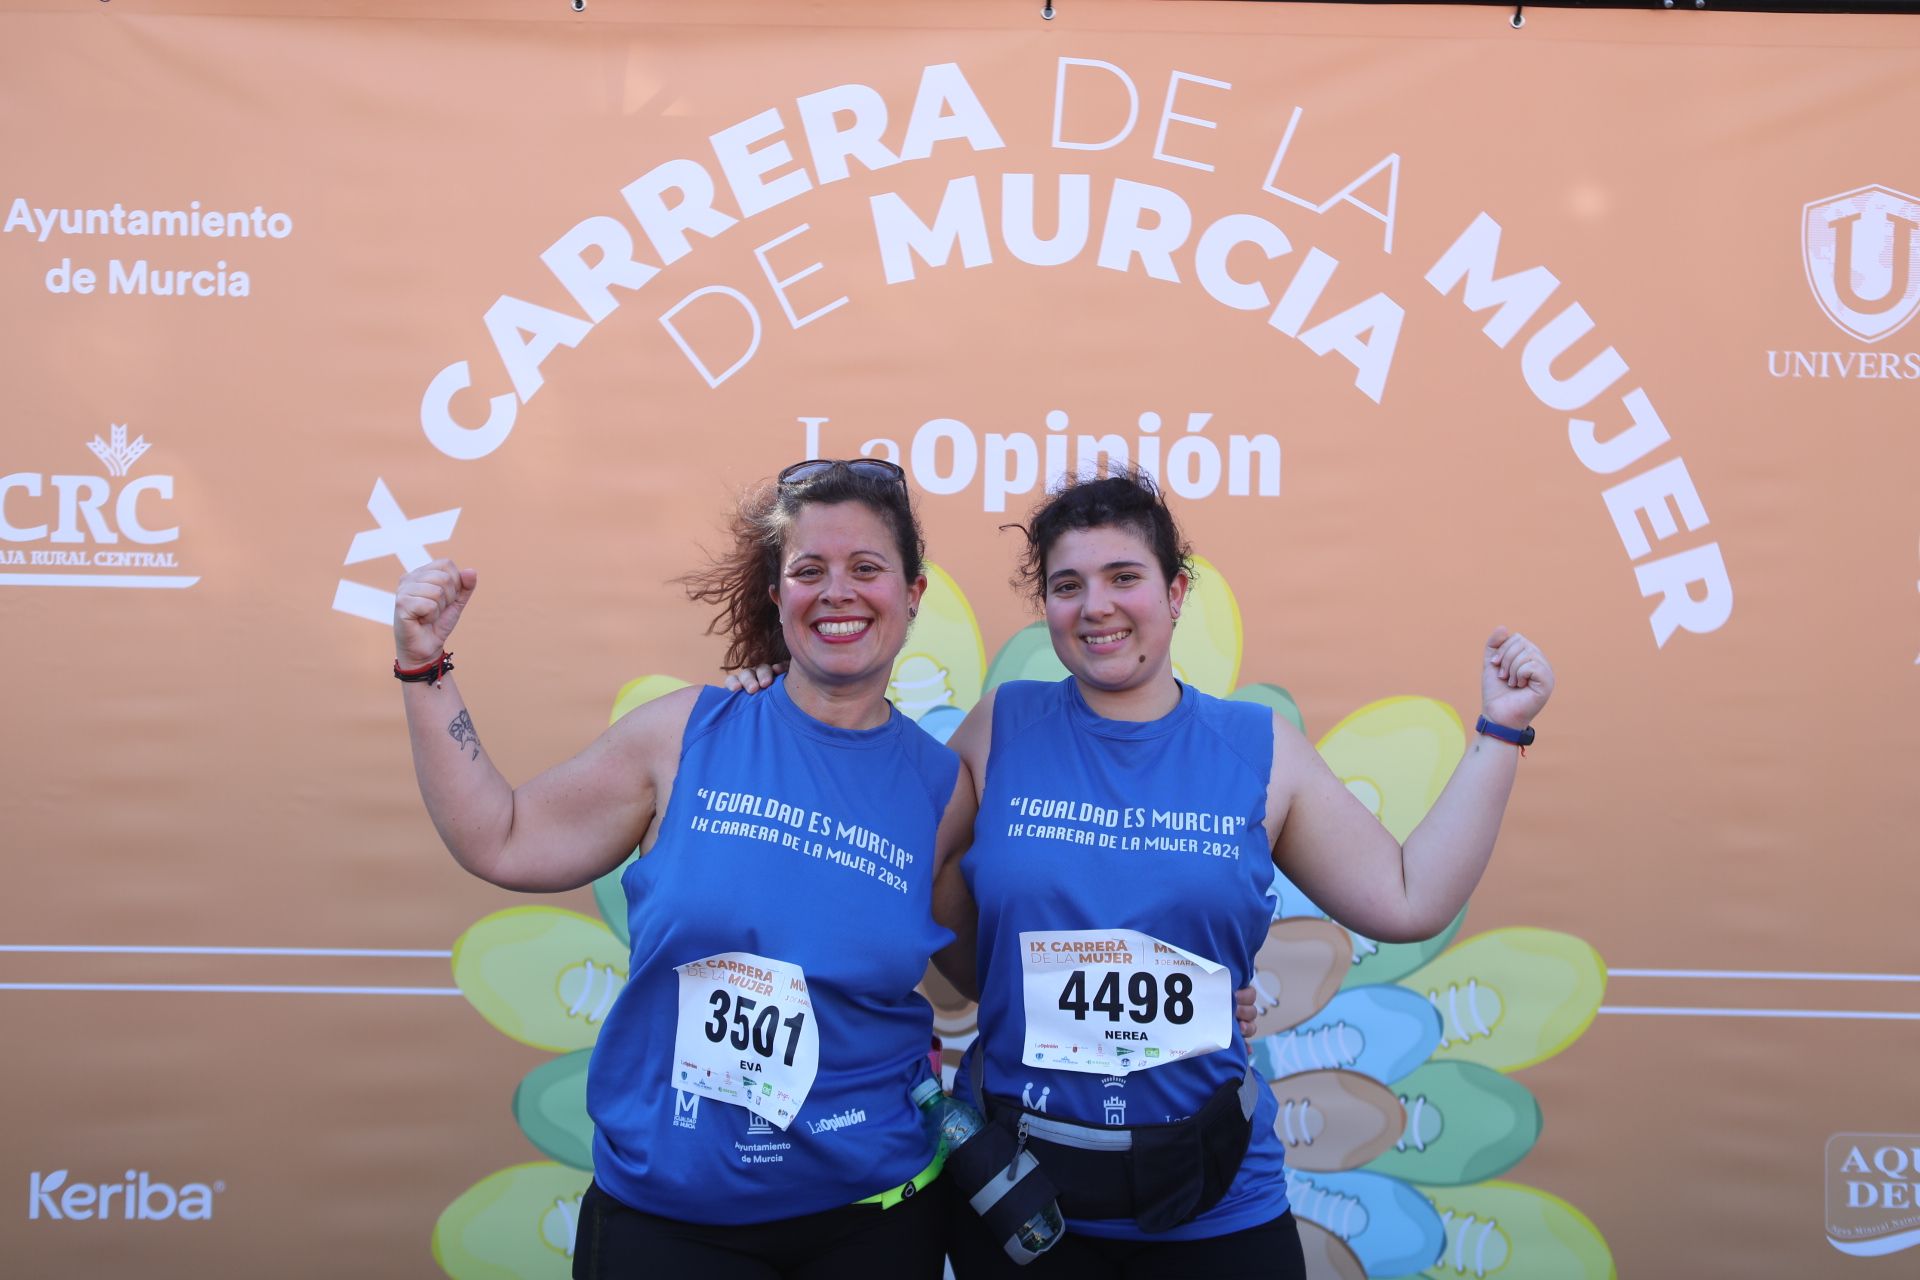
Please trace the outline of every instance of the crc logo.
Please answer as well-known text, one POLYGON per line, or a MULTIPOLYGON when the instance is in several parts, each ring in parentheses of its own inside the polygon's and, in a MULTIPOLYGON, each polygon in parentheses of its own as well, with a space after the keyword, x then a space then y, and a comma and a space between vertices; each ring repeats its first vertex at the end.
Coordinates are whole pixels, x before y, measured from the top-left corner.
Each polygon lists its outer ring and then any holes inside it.
POLYGON ((1863 342, 1877 342, 1900 330, 1920 309, 1920 198, 1880 185, 1872 185, 1806 203, 1802 221, 1803 262, 1810 286, 1824 313, 1843 330, 1863 342))
POLYGON ((155 1179, 146 1171, 127 1170, 124 1182, 92 1183, 70 1180, 67 1168, 46 1173, 30 1172, 28 1220, 76 1221, 117 1219, 142 1221, 185 1220, 210 1220, 213 1214, 213 1196, 226 1188, 224 1182, 205 1183, 191 1182, 178 1187, 155 1179))
POLYGON ((174 476, 155 473, 127 479, 150 446, 143 435, 129 441, 125 424, 113 424, 110 441, 96 435, 87 447, 105 466, 108 474, 51 474, 21 470, 0 477, 0 584, 115 587, 188 587, 199 580, 193 577, 96 572, 102 570, 178 568, 174 551, 153 549, 178 541, 181 529, 162 518, 174 495, 174 476), (9 573, 8 567, 41 570, 37 573, 9 573), (47 572, 64 569, 90 570, 95 572, 47 572))
POLYGON ((1826 1233, 1833 1247, 1848 1255, 1870 1257, 1884 1256, 1920 1245, 1920 1134, 1842 1133, 1831 1136, 1826 1147, 1826 1233))

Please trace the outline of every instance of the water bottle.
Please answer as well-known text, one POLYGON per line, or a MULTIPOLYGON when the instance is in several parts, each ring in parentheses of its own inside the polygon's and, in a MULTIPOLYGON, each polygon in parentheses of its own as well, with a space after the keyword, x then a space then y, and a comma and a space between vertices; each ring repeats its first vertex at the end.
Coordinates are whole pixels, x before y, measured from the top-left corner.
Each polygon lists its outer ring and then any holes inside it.
MULTIPOLYGON (((938 1141, 943 1156, 958 1149, 987 1126, 980 1112, 966 1102, 945 1093, 937 1079, 927 1079, 916 1086, 910 1096, 920 1111, 922 1124, 929 1137, 938 1141)), ((1064 1221, 1056 1203, 1051 1201, 1018 1226, 1012 1240, 1007 1241, 1008 1253, 1023 1263, 1051 1248, 1065 1233, 1064 1221)))

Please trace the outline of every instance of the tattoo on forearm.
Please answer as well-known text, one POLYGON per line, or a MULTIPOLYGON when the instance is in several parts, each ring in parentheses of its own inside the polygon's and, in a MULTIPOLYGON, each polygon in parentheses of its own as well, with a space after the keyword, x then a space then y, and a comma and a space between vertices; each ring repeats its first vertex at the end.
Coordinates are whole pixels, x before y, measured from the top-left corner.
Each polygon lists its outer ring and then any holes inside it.
POLYGON ((480 750, 480 743, 469 713, 464 709, 448 724, 448 732, 453 739, 464 748, 470 745, 472 749, 471 759, 477 760, 480 750))

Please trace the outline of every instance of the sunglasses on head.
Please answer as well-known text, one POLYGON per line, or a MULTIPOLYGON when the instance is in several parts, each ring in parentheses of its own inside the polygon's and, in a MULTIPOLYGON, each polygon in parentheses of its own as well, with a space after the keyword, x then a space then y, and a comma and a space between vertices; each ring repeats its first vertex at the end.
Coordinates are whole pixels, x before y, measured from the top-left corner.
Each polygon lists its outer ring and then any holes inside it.
POLYGON ((869 456, 842 460, 813 459, 791 464, 778 474, 777 483, 783 487, 801 485, 823 477, 836 467, 844 468, 853 475, 897 484, 906 489, 906 477, 903 469, 890 461, 869 456))

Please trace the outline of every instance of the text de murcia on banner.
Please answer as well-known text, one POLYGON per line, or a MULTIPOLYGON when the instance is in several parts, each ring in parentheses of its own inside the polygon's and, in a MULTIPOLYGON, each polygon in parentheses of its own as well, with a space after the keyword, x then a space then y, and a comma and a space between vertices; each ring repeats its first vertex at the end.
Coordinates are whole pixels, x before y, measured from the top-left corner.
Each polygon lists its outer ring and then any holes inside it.
MULTIPOLYGON (((562 347, 575 348, 630 295, 694 251, 693 236, 708 240, 862 168, 874 172, 941 153, 990 152, 1005 147, 1000 130, 957 63, 924 67, 905 129, 894 130, 884 98, 871 85, 847 84, 798 98, 793 107, 811 164, 796 160, 782 111, 775 107, 710 135, 712 159, 670 158, 621 188, 624 211, 584 217, 539 256, 574 308, 569 311, 509 295, 498 298, 483 317, 500 373, 512 389, 488 393, 484 421, 455 413, 455 397, 475 386, 472 363, 458 360, 434 375, 421 402, 421 429, 440 452, 463 460, 486 456, 507 440, 524 405, 545 385, 544 362, 562 347), (718 207, 723 182, 739 216, 718 207), (651 249, 650 261, 636 256, 636 234, 651 249)), ((1275 299, 1262 282, 1236 279, 1225 266, 1231 250, 1251 245, 1270 262, 1293 252, 1292 240, 1274 224, 1252 213, 1229 214, 1198 231, 1185 198, 1164 186, 1120 178, 1109 185, 1097 247, 1092 244, 1092 178, 1071 173, 1049 176, 1063 200, 1059 231, 1043 242, 1034 230, 1034 173, 1004 176, 999 225, 1003 252, 1027 265, 1058 266, 1093 248, 1097 266, 1154 279, 1185 282, 1184 269, 1209 297, 1233 309, 1267 312, 1268 326, 1320 355, 1334 354, 1354 365, 1354 386, 1376 402, 1384 392, 1404 311, 1382 293, 1309 323, 1340 263, 1319 249, 1307 250, 1275 299)), ((681 294, 659 315, 660 323, 701 381, 716 388, 746 368, 760 348, 769 298, 793 331, 831 315, 850 300, 815 281, 805 313, 796 306, 791 287, 827 269, 788 246, 811 226, 804 221, 755 246, 760 304, 734 283, 706 283, 681 294), (736 308, 746 319, 747 345, 737 353, 695 349, 680 318, 692 308, 736 308)), ((937 209, 917 212, 896 192, 869 199, 882 272, 890 284, 908 283, 922 264, 976 266, 995 260, 977 176, 969 175, 950 181, 937 209)), ((1065 152, 1106 150, 1119 146, 1135 129, 1141 95, 1132 77, 1114 64, 1069 58, 1058 62, 1052 148, 1065 152), (1072 72, 1109 77, 1131 103, 1125 125, 1104 138, 1069 137, 1064 122, 1072 72)), ((1307 199, 1275 184, 1303 112, 1295 109, 1260 192, 1261 198, 1319 213, 1344 204, 1382 222, 1384 248, 1390 253, 1399 157, 1387 156, 1324 201, 1307 199), (1355 191, 1377 178, 1389 188, 1384 212, 1359 199, 1355 191)), ((1182 170, 1212 172, 1212 164, 1176 153, 1168 129, 1215 129, 1219 123, 1179 110, 1182 93, 1229 91, 1229 83, 1176 70, 1167 88, 1151 159, 1182 170)))
MULTIPOLYGON (((54 237, 175 240, 284 239, 292 234, 293 222, 289 214, 255 205, 252 209, 203 209, 201 200, 191 201, 186 209, 129 209, 121 203, 91 208, 43 208, 32 205, 24 196, 13 199, 0 234, 23 234, 44 245, 54 237)), ((242 298, 252 295, 250 274, 220 257, 212 262, 151 261, 148 257, 111 257, 104 266, 76 264, 71 256, 64 256, 44 273, 43 284, 49 293, 64 295, 94 295, 103 287, 107 295, 242 298)))

